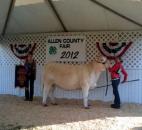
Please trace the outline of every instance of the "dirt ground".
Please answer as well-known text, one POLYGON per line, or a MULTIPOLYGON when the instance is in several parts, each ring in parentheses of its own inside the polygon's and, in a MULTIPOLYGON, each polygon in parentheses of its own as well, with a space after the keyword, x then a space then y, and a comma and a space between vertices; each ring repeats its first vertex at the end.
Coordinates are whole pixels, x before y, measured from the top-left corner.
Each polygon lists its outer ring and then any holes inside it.
POLYGON ((110 102, 92 101, 91 100, 91 105, 90 109, 84 109, 82 105, 82 100, 76 100, 58 99, 58 105, 56 106, 49 104, 48 107, 44 107, 40 104, 42 99, 40 97, 36 97, 33 102, 25 101, 20 97, 13 96, 7 95, 0 95, 0 130, 142 130, 142 105, 134 104, 122 104, 122 108, 119 110, 114 109, 110 108, 110 102))

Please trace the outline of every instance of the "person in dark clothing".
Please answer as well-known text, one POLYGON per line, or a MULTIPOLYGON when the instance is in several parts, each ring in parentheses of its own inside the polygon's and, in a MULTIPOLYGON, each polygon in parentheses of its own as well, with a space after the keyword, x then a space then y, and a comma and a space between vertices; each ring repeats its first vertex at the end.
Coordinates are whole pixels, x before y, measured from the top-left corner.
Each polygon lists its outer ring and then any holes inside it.
POLYGON ((119 109, 120 107, 121 101, 120 103, 120 98, 118 88, 120 81, 120 73, 121 71, 124 76, 124 80, 121 82, 124 83, 127 79, 127 77, 128 75, 123 66, 122 63, 123 62, 122 59, 118 58, 115 59, 115 64, 111 67, 109 69, 110 74, 111 74, 112 83, 114 98, 114 104, 111 104, 111 107, 114 108, 119 109))
POLYGON ((31 52, 30 54, 28 54, 26 61, 25 59, 25 64, 24 65, 26 69, 26 73, 27 79, 25 89, 25 101, 33 101, 34 89, 34 81, 36 78, 36 63, 32 56, 31 52))

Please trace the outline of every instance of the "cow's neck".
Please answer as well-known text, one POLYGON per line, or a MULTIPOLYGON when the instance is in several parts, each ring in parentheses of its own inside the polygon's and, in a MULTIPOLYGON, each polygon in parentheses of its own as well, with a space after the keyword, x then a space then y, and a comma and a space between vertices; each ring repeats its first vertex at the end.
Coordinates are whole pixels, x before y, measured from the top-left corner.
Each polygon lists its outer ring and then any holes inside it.
POLYGON ((96 72, 92 72, 90 75, 89 81, 90 85, 90 89, 92 89, 96 87, 97 86, 97 82, 100 76, 101 72, 95 73, 96 72))
POLYGON ((103 64, 96 62, 92 62, 88 64, 89 71, 92 73, 99 73, 105 70, 105 66, 103 64))
POLYGON ((97 84, 97 82, 99 78, 102 71, 100 68, 100 65, 102 64, 95 62, 91 62, 93 63, 88 64, 88 66, 90 77, 89 75, 90 82, 89 80, 91 88, 94 88, 97 84))
POLYGON ((95 78, 93 79, 97 81, 101 73, 102 72, 97 72, 97 74, 94 70, 94 72, 92 72, 90 76, 93 78, 95 78))

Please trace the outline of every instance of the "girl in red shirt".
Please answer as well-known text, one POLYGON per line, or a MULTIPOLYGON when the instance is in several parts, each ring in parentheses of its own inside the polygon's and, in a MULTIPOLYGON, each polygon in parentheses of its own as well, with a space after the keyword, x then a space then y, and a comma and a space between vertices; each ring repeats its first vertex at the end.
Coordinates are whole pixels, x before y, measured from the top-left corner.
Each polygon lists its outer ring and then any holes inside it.
POLYGON ((118 88, 120 81, 120 73, 121 71, 124 76, 124 80, 121 82, 124 83, 127 79, 127 77, 128 75, 124 68, 122 64, 123 61, 119 58, 117 58, 115 59, 115 63, 111 68, 110 66, 109 71, 111 75, 112 84, 114 97, 114 104, 111 104, 111 107, 114 108, 119 109, 120 107, 120 98, 118 88))

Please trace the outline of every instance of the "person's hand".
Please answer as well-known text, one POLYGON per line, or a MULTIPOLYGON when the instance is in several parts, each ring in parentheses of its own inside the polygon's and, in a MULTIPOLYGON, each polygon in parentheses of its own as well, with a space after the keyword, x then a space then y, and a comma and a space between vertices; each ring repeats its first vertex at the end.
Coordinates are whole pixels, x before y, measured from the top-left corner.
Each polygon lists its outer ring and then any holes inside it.
POLYGON ((109 66, 108 71, 111 72, 111 68, 109 66))
POLYGON ((122 83, 122 84, 126 82, 124 79, 121 83, 122 83))

